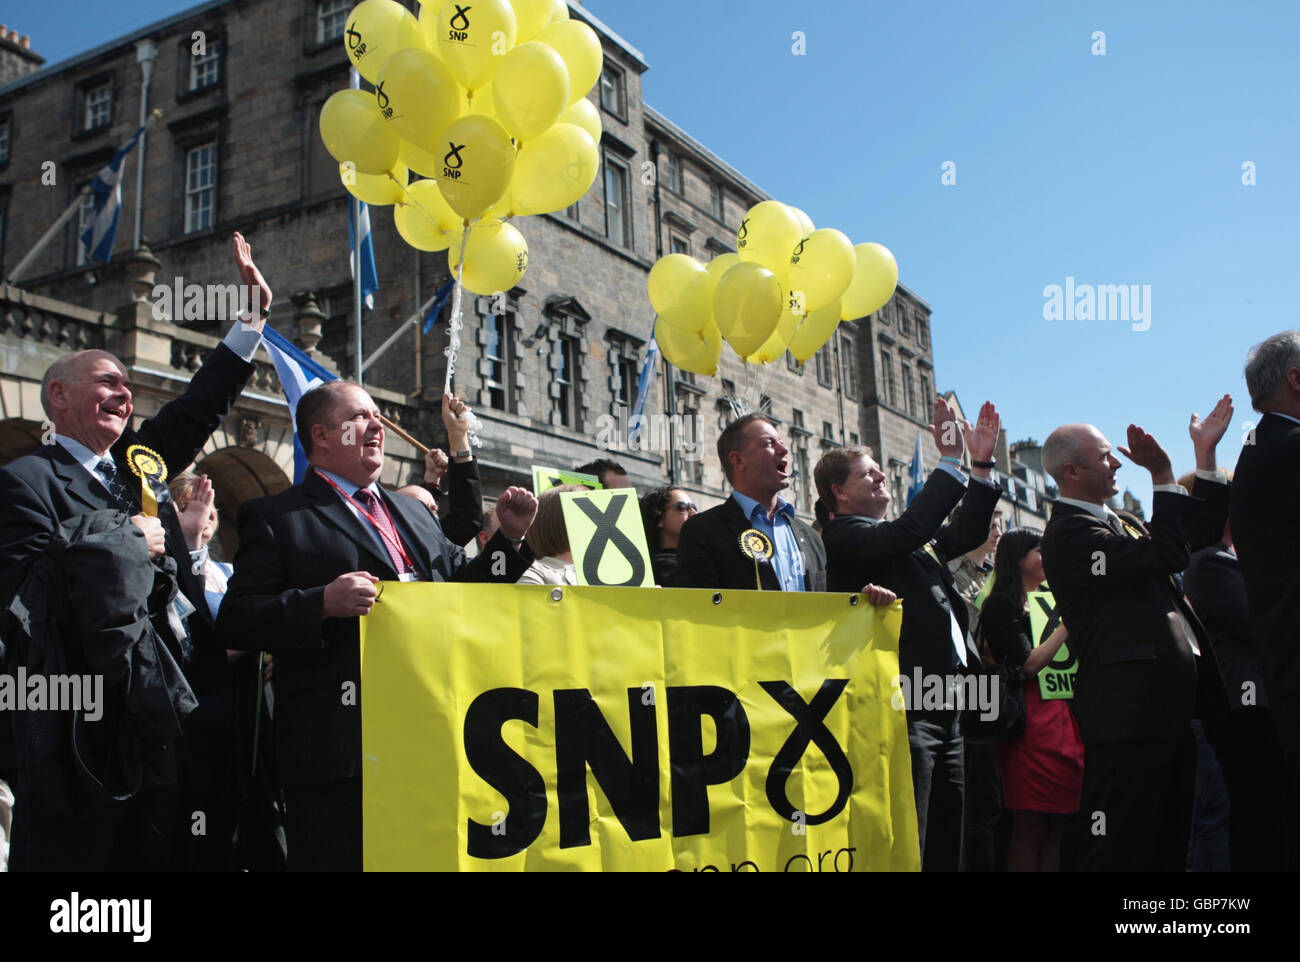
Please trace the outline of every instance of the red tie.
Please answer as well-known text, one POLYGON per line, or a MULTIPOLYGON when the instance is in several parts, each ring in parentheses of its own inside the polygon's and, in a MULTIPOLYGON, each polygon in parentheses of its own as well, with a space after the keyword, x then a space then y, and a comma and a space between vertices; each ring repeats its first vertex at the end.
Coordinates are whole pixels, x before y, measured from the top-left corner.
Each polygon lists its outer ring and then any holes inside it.
POLYGON ((397 548, 398 536, 386 506, 370 489, 362 488, 357 491, 355 497, 368 511, 379 528, 381 535, 380 540, 383 542, 394 568, 400 576, 410 570, 397 548))

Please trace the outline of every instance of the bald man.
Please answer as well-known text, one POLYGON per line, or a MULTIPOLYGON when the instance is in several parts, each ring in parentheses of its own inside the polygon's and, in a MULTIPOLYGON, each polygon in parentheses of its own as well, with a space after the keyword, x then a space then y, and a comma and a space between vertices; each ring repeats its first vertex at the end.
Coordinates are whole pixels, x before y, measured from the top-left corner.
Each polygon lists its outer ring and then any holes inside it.
POLYGON ((1213 453, 1231 418, 1231 399, 1225 397, 1203 423, 1194 414, 1190 430, 1197 456, 1196 498, 1176 483, 1168 454, 1150 434, 1130 424, 1124 456, 1150 472, 1154 489, 1152 518, 1148 526, 1132 515, 1119 516, 1105 505, 1118 491, 1114 476, 1121 465, 1104 435, 1092 425, 1070 424, 1053 431, 1043 446, 1043 465, 1059 486, 1059 498, 1043 535, 1042 561, 1079 666, 1072 705, 1086 749, 1081 813, 1085 821, 1079 868, 1100 871, 1181 871, 1185 869, 1192 800, 1195 754, 1190 722, 1197 702, 1197 661, 1212 658, 1209 639, 1173 577, 1187 566, 1190 554, 1188 530, 1204 510, 1226 515, 1227 488, 1213 453))
MULTIPOLYGON (((271 302, 271 290, 254 264, 246 241, 236 232, 234 240, 236 262, 244 285, 257 288, 260 310, 241 319, 193 377, 184 394, 165 405, 155 416, 132 429, 133 397, 129 372, 119 359, 104 351, 81 351, 62 357, 47 370, 41 387, 41 402, 54 429, 54 441, 0 469, 0 610, 7 609, 30 567, 45 553, 63 521, 101 510, 122 510, 139 531, 141 562, 170 554, 177 562, 179 588, 194 610, 190 618, 212 620, 179 518, 171 503, 161 503, 157 518, 141 513, 141 482, 129 470, 125 454, 134 444, 147 447, 164 461, 170 475, 178 474, 193 461, 244 388, 254 369, 251 359, 261 342, 261 330, 271 302)), ((44 812, 34 795, 24 796, 21 780, 16 795, 12 868, 51 870, 160 867, 155 859, 168 857, 164 847, 137 844, 139 839, 164 841, 170 826, 136 824, 135 831, 122 834, 119 813, 110 810, 102 819, 62 819, 44 812)), ((212 645, 173 653, 192 682, 199 663, 208 656, 224 664, 225 652, 208 631, 212 645)))

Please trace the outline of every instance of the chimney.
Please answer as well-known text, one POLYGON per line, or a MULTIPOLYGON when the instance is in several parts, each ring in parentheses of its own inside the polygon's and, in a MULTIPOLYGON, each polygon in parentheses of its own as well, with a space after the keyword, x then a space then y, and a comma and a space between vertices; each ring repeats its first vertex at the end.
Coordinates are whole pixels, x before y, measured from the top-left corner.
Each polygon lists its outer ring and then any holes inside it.
POLYGON ((45 59, 32 51, 29 36, 21 36, 18 30, 10 28, 6 25, 0 23, 0 87, 38 70, 44 65, 45 59))

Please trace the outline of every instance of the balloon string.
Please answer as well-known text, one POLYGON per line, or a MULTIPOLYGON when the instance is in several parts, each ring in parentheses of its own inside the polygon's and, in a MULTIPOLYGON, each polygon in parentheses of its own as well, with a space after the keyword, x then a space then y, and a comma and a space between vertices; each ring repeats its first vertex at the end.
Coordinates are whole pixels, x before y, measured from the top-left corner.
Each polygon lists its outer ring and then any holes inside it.
POLYGON ((429 222, 434 227, 438 234, 446 236, 446 232, 441 229, 436 218, 418 201, 408 188, 408 185, 402 185, 398 179, 392 176, 390 171, 389 176, 400 188, 407 199, 403 203, 406 205, 415 207, 429 222))
MULTIPOLYGON (((444 393, 451 394, 456 361, 460 345, 460 335, 463 328, 463 275, 468 239, 473 225, 466 220, 456 272, 449 328, 449 344, 445 351, 447 366, 444 393)), ((471 447, 482 447, 482 442, 479 436, 483 425, 470 409, 458 416, 460 420, 468 422, 468 439, 471 447)))

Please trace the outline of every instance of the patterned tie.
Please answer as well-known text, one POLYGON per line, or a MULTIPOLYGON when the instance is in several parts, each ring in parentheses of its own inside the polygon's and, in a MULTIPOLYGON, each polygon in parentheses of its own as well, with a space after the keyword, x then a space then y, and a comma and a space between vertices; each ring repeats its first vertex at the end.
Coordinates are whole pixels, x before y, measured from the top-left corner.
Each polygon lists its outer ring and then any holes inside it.
POLYGON ((129 495, 121 481, 114 462, 110 457, 104 457, 97 465, 98 475, 108 492, 116 507, 131 513, 132 507, 129 495))
POLYGON ((411 569, 405 562, 397 548, 398 536, 385 505, 370 489, 362 488, 356 492, 355 498, 368 511, 379 528, 381 533, 380 539, 383 543, 394 568, 400 575, 408 573, 411 569))

